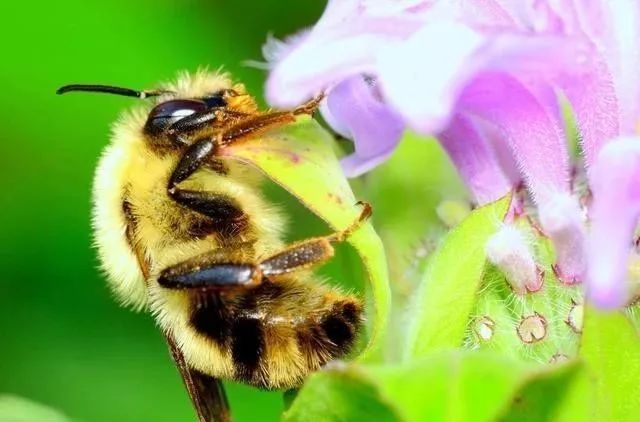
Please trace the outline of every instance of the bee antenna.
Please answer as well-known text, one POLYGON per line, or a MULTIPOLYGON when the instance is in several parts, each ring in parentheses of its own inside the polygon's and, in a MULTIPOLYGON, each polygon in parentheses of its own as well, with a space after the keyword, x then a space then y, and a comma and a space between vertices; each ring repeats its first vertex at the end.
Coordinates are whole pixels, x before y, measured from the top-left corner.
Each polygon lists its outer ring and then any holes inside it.
POLYGON ((105 85, 72 84, 63 86, 56 90, 56 94, 60 95, 69 92, 79 91, 86 92, 106 93, 111 94, 138 98, 143 99, 168 93, 172 93, 172 91, 162 90, 149 90, 137 91, 132 89, 105 85))

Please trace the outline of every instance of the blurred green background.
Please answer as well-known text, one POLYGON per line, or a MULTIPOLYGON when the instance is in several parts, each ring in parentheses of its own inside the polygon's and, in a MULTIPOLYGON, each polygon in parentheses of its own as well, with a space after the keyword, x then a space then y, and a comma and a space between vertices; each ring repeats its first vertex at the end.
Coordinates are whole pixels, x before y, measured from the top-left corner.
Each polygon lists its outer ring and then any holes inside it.
MULTIPOLYGON (((323 11, 323 0, 284 2, 272 0, 234 2, 161 0, 88 2, 67 0, 59 2, 5 2, 1 5, 3 50, 0 105, 3 138, 0 144, 1 207, 0 304, 0 393, 16 394, 57 408, 77 421, 193 420, 193 412, 162 338, 149 316, 122 309, 113 300, 98 267, 91 245, 90 214, 90 191, 94 169, 100 152, 107 143, 109 126, 123 109, 136 104, 134 99, 112 96, 84 95, 55 96, 56 87, 68 83, 104 83, 140 88, 153 87, 156 82, 173 78, 179 69, 193 70, 207 65, 215 69, 222 65, 259 96, 266 73, 242 65, 243 60, 261 60, 260 48, 269 32, 281 37, 313 23, 323 11)), ((430 169, 417 186, 425 192, 412 192, 417 187, 410 174, 390 165, 362 182, 362 186, 379 186, 369 198, 388 219, 383 231, 393 232, 394 212, 399 220, 413 219, 424 225, 435 218, 434 209, 444 189, 438 182, 452 173, 433 145, 419 154, 409 154, 417 169, 430 169), (385 207, 385 203, 405 203, 407 197, 424 198, 417 207, 385 207), (431 164, 419 161, 429 155, 431 164)), ((277 420, 282 407, 282 396, 237 385, 227 385, 235 420, 277 420)), ((286 203, 292 218, 291 238, 324 232, 327 228, 284 193, 272 189, 275 200, 286 203)), ((348 251, 325 271, 330 275, 346 278, 350 259, 348 251)))

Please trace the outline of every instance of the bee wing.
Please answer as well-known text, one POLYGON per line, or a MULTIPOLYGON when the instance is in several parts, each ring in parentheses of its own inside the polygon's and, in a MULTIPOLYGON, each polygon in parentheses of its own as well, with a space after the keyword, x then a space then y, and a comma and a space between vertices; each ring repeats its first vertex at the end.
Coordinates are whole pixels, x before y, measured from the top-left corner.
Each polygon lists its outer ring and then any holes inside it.
POLYGON ((196 371, 188 366, 182 353, 174 341, 171 336, 164 334, 171 354, 179 370, 197 415, 200 422, 231 422, 231 416, 228 403, 222 382, 215 378, 196 371))

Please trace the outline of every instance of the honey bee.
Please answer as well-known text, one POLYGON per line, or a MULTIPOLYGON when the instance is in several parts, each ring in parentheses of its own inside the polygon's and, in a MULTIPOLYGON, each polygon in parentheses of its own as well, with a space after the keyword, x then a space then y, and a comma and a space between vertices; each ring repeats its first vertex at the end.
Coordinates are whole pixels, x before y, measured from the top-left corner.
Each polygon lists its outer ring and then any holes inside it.
POLYGON ((371 213, 366 203, 359 218, 342 231, 285 245, 282 236, 284 221, 281 211, 261 195, 259 171, 250 165, 219 156, 218 152, 228 144, 250 139, 295 121, 296 115, 311 114, 318 105, 318 98, 290 111, 260 111, 253 97, 225 74, 201 71, 195 74, 183 74, 174 82, 146 92, 104 85, 68 85, 58 89, 59 94, 74 91, 98 92, 150 99, 152 103, 126 113, 114 126, 110 143, 101 158, 96 173, 93 192, 93 224, 98 255, 113 291, 122 303, 137 309, 149 309, 163 332, 201 420, 224 419, 226 400, 218 379, 235 380, 265 389, 291 388, 300 385, 305 376, 331 360, 345 355, 352 347, 362 322, 362 300, 320 282, 311 269, 333 257, 333 243, 345 240, 371 213))

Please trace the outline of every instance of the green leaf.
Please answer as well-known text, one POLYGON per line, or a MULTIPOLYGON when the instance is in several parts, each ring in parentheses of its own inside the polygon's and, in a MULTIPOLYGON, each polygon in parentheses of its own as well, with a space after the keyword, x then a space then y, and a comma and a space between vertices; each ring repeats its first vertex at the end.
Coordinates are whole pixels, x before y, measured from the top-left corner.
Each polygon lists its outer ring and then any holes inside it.
MULTIPOLYGON (((584 409, 584 403, 575 403, 571 395, 572 388, 578 378, 585 375, 584 369, 576 361, 553 367, 546 373, 542 373, 537 377, 532 378, 517 394, 512 404, 499 420, 503 422, 513 421, 524 422, 571 420, 585 420, 580 418, 561 418, 561 415, 567 415, 567 405, 576 406, 570 410, 577 412, 573 416, 579 415, 584 409)), ((583 401, 587 397, 582 397, 583 401)))
POLYGON ((283 421, 289 422, 302 421, 379 421, 383 422, 400 420, 394 409, 394 405, 381 397, 374 380, 356 366, 350 366, 345 368, 321 371, 311 375, 287 411, 283 415, 283 421))
MULTIPOLYGON (((325 221, 335 230, 343 230, 359 217, 361 210, 341 169, 332 147, 333 139, 320 125, 308 116, 301 116, 296 122, 278 130, 268 132, 262 137, 232 144, 221 151, 222 154, 255 165, 271 179, 295 196, 307 207, 325 221)), ((364 351, 363 358, 379 354, 390 309, 390 294, 386 261, 382 242, 368 221, 347 240, 355 248, 362 260, 369 280, 370 294, 374 306, 368 306, 368 320, 372 321, 368 348, 364 351)))
POLYGON ((68 422, 72 420, 57 411, 46 406, 21 397, 10 395, 0 395, 0 421, 7 422, 68 422))
POLYGON ((406 359, 420 357, 437 348, 457 347, 461 345, 470 314, 473 309, 477 292, 481 282, 486 260, 485 245, 490 236, 495 233, 502 222, 511 200, 510 195, 500 200, 475 210, 457 227, 447 234, 438 250, 433 255, 426 270, 411 313, 410 324, 404 354, 406 359))
POLYGON ((517 391, 526 383, 544 374, 538 365, 502 357, 495 354, 473 352, 447 351, 433 354, 426 358, 395 365, 377 365, 353 364, 343 367, 334 367, 311 376, 283 418, 287 421, 344 421, 377 420, 428 421, 493 421, 513 400, 517 391))
POLYGON ((583 336, 580 351, 580 355, 584 360, 591 377, 593 392, 590 410, 591 420, 640 421, 640 339, 637 333, 625 316, 620 313, 604 313, 592 308, 585 309, 583 336))

